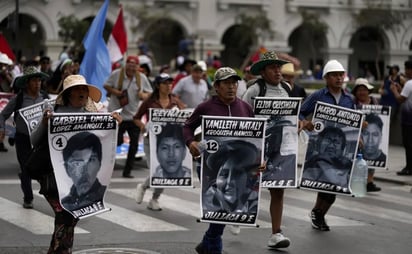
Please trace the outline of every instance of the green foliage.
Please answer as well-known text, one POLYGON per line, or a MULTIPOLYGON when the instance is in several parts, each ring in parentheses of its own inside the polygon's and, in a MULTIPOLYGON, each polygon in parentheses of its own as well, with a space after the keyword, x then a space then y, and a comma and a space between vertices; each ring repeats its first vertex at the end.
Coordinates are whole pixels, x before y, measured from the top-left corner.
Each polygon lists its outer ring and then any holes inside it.
POLYGON ((324 22, 320 20, 319 15, 318 13, 308 12, 304 10, 302 12, 301 10, 302 22, 301 26, 303 32, 304 30, 315 43, 318 40, 323 40, 324 37, 328 30, 327 26, 324 22))
POLYGON ((60 29, 58 32, 59 37, 66 43, 71 43, 73 42, 75 46, 80 46, 89 26, 89 22, 88 22, 84 20, 78 20, 74 15, 70 15, 68 16, 64 16, 60 18, 59 18, 58 22, 60 29))
POLYGON ((401 11, 391 9, 391 4, 388 5, 386 1, 379 0, 381 1, 373 0, 375 1, 368 0, 364 0, 365 4, 366 4, 366 8, 360 10, 359 14, 353 14, 354 18, 359 26, 374 27, 380 29, 391 29, 401 24, 404 19, 406 14, 401 11))
POLYGON ((155 11, 144 5, 142 6, 127 6, 126 10, 132 18, 133 17, 138 20, 137 25, 132 25, 130 28, 131 32, 135 34, 139 31, 142 31, 144 34, 149 33, 155 33, 155 31, 148 31, 148 28, 152 27, 152 25, 156 25, 156 29, 158 29, 164 32, 166 37, 166 35, 172 36, 171 33, 174 32, 163 28, 169 28, 167 21, 163 21, 168 19, 168 15, 167 11, 155 11))
POLYGON ((237 35, 239 36, 233 35, 241 40, 237 42, 241 45, 249 43, 247 42, 242 42, 242 38, 247 41, 249 38, 254 38, 253 45, 257 45, 259 41, 258 42, 258 38, 262 36, 269 39, 273 39, 275 35, 275 31, 272 29, 270 21, 262 10, 261 12, 254 16, 249 15, 245 13, 239 14, 235 19, 238 20, 238 24, 242 26, 242 29, 238 29, 236 32, 241 34, 237 35))

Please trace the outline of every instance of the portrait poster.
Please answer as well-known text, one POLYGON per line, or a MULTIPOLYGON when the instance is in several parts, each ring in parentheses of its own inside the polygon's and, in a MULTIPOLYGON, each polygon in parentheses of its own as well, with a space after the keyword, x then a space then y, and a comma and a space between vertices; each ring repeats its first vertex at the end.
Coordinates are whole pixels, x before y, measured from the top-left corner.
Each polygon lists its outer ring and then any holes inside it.
POLYGON ((183 187, 193 187, 193 171, 192 166, 193 162, 192 157, 185 143, 183 136, 183 126, 194 110, 164 109, 149 108, 149 123, 147 126, 149 134, 150 154, 150 187, 172 188, 183 187))
POLYGON ((261 187, 266 188, 296 188, 298 184, 297 181, 297 164, 298 144, 298 115, 300 110, 301 98, 287 98, 265 97, 256 97, 254 101, 254 112, 256 117, 261 117, 267 119, 264 148, 264 160, 266 163, 266 169, 262 174, 262 183, 261 187))
POLYGON ((117 121, 108 113, 54 113, 49 120, 48 130, 49 134, 49 147, 61 204, 63 208, 72 214, 75 218, 83 218, 101 213, 109 210, 104 203, 104 196, 109 185, 115 162, 116 142, 118 127, 117 121))
POLYGON ((363 148, 359 147, 359 151, 358 152, 363 154, 363 158, 367 163, 369 168, 382 169, 388 168, 388 158, 389 144, 390 122, 391 108, 390 106, 376 105, 362 105, 361 110, 365 115, 365 121, 369 123, 366 127, 361 130, 361 137, 363 141, 363 148))
POLYGON ((363 118, 363 112, 325 103, 317 102, 314 112, 312 121, 315 129, 309 133, 309 142, 307 146, 300 183, 300 188, 345 195, 350 195, 351 191, 349 187, 352 171, 357 152, 363 118))
POLYGON ((19 109, 18 111, 21 117, 24 121, 27 127, 29 135, 31 135, 32 131, 37 127, 38 123, 42 120, 43 116, 43 113, 46 107, 50 107, 54 108, 55 102, 55 100, 49 100, 47 99, 42 102, 34 104, 24 108, 19 109))
MULTIPOLYGON (((5 123, 5 136, 12 137, 14 137, 15 133, 15 129, 13 115, 7 119, 5 123)), ((8 93, 0 92, 0 112, 5 108, 11 98, 15 96, 16 95, 12 93, 8 93)))
POLYGON ((201 159, 201 217, 200 221, 212 223, 231 224, 255 226, 257 221, 259 206, 261 175, 258 169, 263 161, 263 151, 266 122, 266 119, 260 118, 203 116, 201 125, 202 131, 202 139, 205 143, 205 149, 202 154, 201 159))

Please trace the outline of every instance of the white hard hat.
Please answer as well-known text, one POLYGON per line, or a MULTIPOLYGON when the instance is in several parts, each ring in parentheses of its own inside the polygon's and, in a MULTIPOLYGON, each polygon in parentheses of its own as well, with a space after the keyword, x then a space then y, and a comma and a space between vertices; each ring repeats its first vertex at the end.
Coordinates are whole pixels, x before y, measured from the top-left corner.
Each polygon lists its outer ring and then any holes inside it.
POLYGON ((340 63, 336 60, 329 60, 325 65, 323 71, 323 76, 321 77, 325 77, 326 74, 330 72, 345 72, 345 70, 342 65, 341 63, 340 63))

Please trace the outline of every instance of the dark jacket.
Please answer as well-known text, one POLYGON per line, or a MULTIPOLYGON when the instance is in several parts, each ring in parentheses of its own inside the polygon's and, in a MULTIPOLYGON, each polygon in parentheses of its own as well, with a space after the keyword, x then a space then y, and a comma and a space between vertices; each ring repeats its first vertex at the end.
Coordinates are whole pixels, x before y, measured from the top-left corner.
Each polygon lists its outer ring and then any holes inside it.
POLYGON ((194 132, 197 127, 201 125, 202 117, 203 115, 222 116, 247 117, 254 117, 253 109, 248 103, 236 97, 234 101, 229 105, 227 105, 220 100, 216 95, 210 99, 198 105, 190 117, 185 123, 183 130, 183 134, 186 146, 189 145, 194 139, 194 132))

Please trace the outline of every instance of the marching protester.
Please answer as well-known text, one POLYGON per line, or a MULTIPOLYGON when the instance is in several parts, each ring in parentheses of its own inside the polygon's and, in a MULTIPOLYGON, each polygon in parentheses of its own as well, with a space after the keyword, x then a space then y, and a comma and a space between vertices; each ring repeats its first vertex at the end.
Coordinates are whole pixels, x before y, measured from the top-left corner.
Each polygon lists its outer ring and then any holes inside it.
MULTIPOLYGON (((355 80, 355 85, 351 91, 354 96, 354 100, 356 108, 360 108, 364 105, 379 105, 378 99, 370 95, 372 93, 373 87, 368 81, 368 80, 363 78, 359 78, 355 80)), ((380 142, 382 138, 382 122, 378 116, 380 123, 374 121, 375 117, 368 115, 364 120, 368 122, 368 126, 362 131, 362 136, 365 140, 373 127, 376 132, 378 130, 379 142, 377 143, 370 142, 365 143, 365 146, 363 150, 363 156, 365 160, 372 159, 376 159, 375 155, 367 152, 371 150, 379 149, 380 142), (374 128, 374 127, 380 127, 381 128, 374 128)), ((367 190, 369 192, 376 192, 382 190, 373 182, 375 170, 376 169, 370 168, 368 169, 367 190)))
MULTIPOLYGON (((336 60, 329 60, 324 67, 322 75, 326 82, 326 87, 318 90, 305 99, 302 105, 299 118, 300 118, 300 129, 313 130, 314 127, 312 122, 306 118, 314 112, 315 105, 318 101, 327 103, 347 108, 354 109, 354 103, 350 94, 346 93, 342 88, 343 82, 344 82, 345 70, 342 65, 336 60)), ((323 192, 318 192, 316 202, 310 214, 312 226, 315 229, 322 231, 329 231, 330 229, 325 220, 325 215, 336 200, 336 194, 325 193, 323 192)), ((339 158, 335 158, 335 160, 339 160, 339 158)))
POLYGON ((132 55, 127 57, 125 67, 114 70, 105 83, 104 87, 110 96, 108 111, 110 112, 121 108, 122 120, 123 120, 119 127, 118 133, 117 144, 119 147, 123 142, 123 136, 126 131, 130 139, 130 144, 125 165, 123 169, 122 176, 126 178, 133 178, 131 171, 133 168, 136 154, 138 149, 138 145, 140 130, 138 126, 134 123, 133 118, 138 109, 140 101, 148 98, 153 91, 150 83, 145 75, 139 71, 139 57, 132 55))
POLYGON ((24 71, 22 76, 16 78, 14 85, 19 88, 19 92, 15 97, 11 98, 9 102, 0 114, 0 143, 5 139, 5 122, 14 112, 14 119, 16 128, 15 139, 16 152, 18 161, 20 166, 20 170, 19 175, 21 187, 24 196, 23 201, 23 207, 27 209, 33 208, 33 193, 31 179, 26 169, 25 164, 28 158, 29 153, 31 149, 31 145, 28 127, 18 111, 19 109, 42 102, 45 98, 49 98, 47 94, 41 90, 42 81, 48 77, 46 73, 40 72, 35 66, 28 66, 24 71))
POLYGON ((187 108, 195 108, 199 104, 207 99, 208 95, 208 87, 207 82, 203 79, 204 69, 200 65, 196 64, 192 66, 190 75, 186 76, 179 80, 176 85, 173 89, 172 92, 180 98, 183 103, 185 103, 187 108))
MULTIPOLYGON (((289 62, 278 58, 277 53, 273 51, 269 51, 264 53, 260 60, 254 63, 251 67, 251 73, 254 75, 260 75, 261 77, 254 84, 250 86, 244 94, 242 98, 251 105, 254 105, 254 98, 258 96, 263 97, 290 97, 291 90, 288 84, 282 81, 281 67, 289 62)), ((268 247, 273 248, 287 248, 290 244, 290 239, 284 236, 281 228, 281 224, 283 211, 284 189, 282 188, 268 188, 271 196, 270 207, 270 211, 272 226, 272 234, 268 241, 268 247)), ((295 167, 293 167, 285 170, 295 171, 295 167)))
MULTIPOLYGON (((31 135, 31 140, 34 147, 39 146, 43 143, 48 141, 47 127, 48 119, 53 115, 53 111, 59 113, 73 113, 98 112, 95 103, 99 102, 101 98, 101 91, 96 87, 87 83, 85 79, 82 75, 70 75, 63 81, 63 89, 56 98, 56 104, 53 110, 50 109, 46 110, 40 123, 31 135)), ((61 205, 53 168, 49 168, 47 174, 40 179, 40 192, 46 199, 55 213, 54 230, 48 252, 48 254, 57 253, 72 253, 73 240, 74 236, 74 229, 78 221, 73 215, 64 209, 61 205)), ((121 117, 117 112, 111 115, 119 122, 121 122, 121 117)), ((66 162, 69 162, 68 157, 66 162)), ((44 162, 46 166, 48 163, 44 162)))
POLYGON ((401 117, 402 137, 403 145, 405 149, 406 164, 404 168, 396 173, 399 175, 412 175, 412 135, 411 131, 412 125, 412 72, 412 61, 409 60, 404 62, 405 70, 405 74, 408 80, 402 88, 400 84, 396 83, 392 83, 390 88, 398 102, 403 104, 401 111, 401 117))
MULTIPOLYGON (((237 82, 241 79, 233 69, 228 67, 222 67, 217 70, 214 76, 214 81, 213 85, 217 95, 202 103, 197 106, 189 119, 185 123, 183 131, 185 142, 189 149, 192 156, 196 158, 201 155, 201 151, 199 147, 199 141, 195 141, 195 130, 201 125, 202 115, 225 116, 252 117, 254 116, 251 106, 236 96, 237 82)), ((225 226, 225 224, 220 224, 210 223, 208 229, 205 233, 201 242, 195 248, 198 254, 203 254, 214 253, 218 254, 222 253, 222 237, 225 226)), ((200 177, 200 173, 198 170, 198 174, 200 177)))
MULTIPOLYGON (((149 108, 155 108, 170 109, 175 108, 182 109, 186 106, 175 96, 171 93, 173 78, 166 73, 162 73, 157 76, 154 81, 154 90, 150 97, 144 101, 137 112, 133 117, 135 125, 143 132, 147 132, 145 125, 142 120, 142 117, 146 117, 147 121, 149 114, 149 108)), ((149 201, 148 208, 155 211, 160 211, 161 209, 158 200, 160 196, 164 189, 162 188, 155 188, 153 192, 152 199, 149 201)), ((148 176, 143 184, 138 183, 137 188, 136 201, 139 205, 143 200, 145 192, 150 186, 150 177, 148 176)), ((144 151, 146 156, 146 160, 148 168, 150 168, 150 158, 149 135, 146 135, 144 139, 144 151)))
POLYGON ((281 71, 283 79, 291 86, 291 97, 302 97, 303 99, 307 97, 307 93, 303 87, 296 83, 296 77, 297 77, 303 73, 303 71, 301 70, 295 70, 294 64, 292 63, 289 63, 282 65, 281 71))

